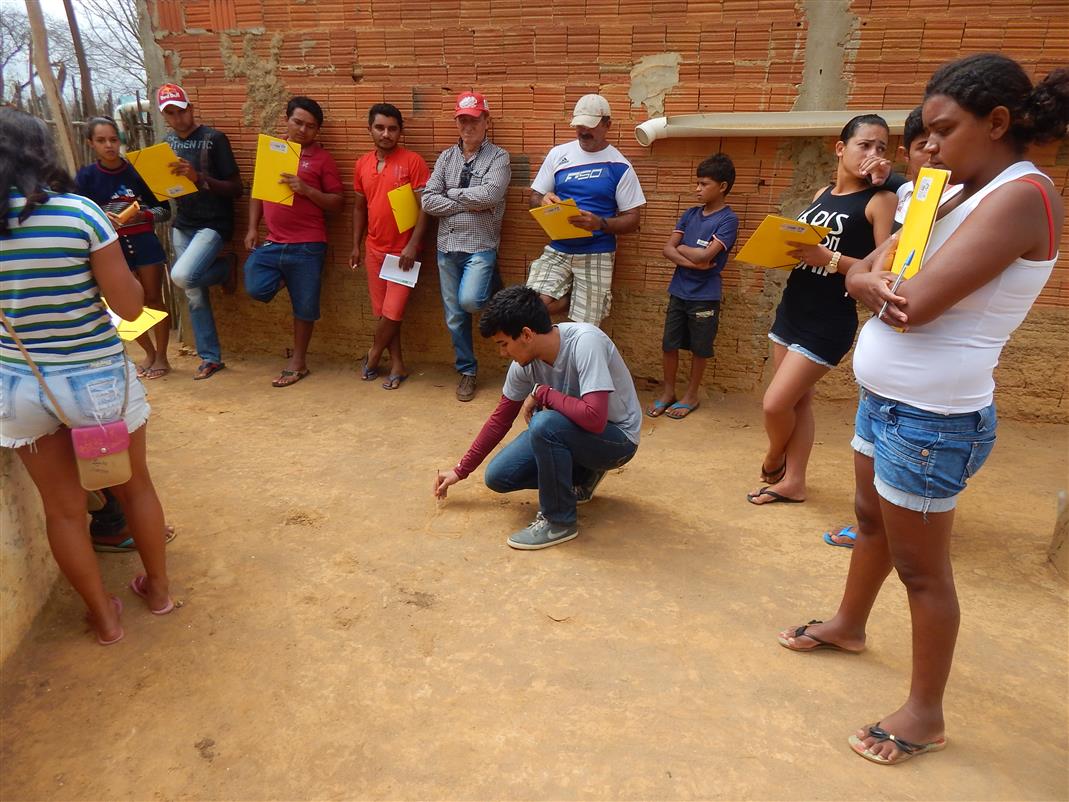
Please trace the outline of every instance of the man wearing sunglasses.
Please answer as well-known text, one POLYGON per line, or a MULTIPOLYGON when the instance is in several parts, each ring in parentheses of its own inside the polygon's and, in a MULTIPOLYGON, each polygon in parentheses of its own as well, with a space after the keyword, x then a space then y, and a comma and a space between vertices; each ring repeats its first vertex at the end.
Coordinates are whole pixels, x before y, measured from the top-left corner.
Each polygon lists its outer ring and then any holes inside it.
POLYGON ((464 92, 457 96, 454 116, 459 136, 458 142, 439 155, 422 197, 422 207, 427 214, 439 218, 437 257, 444 311, 455 354, 455 367, 459 374, 456 396, 459 401, 470 401, 475 396, 477 367, 472 334, 472 315, 483 307, 500 284, 496 265, 506 193, 511 176, 509 153, 491 142, 487 136, 490 119, 489 107, 483 95, 475 92, 464 92))

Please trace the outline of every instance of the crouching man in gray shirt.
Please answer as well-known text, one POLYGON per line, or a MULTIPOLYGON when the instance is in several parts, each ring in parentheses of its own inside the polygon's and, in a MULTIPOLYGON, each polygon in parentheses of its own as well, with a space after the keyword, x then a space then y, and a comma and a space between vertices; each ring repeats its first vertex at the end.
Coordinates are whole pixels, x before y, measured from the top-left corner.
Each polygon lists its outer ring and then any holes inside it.
POLYGON ((605 473, 630 461, 638 447, 642 414, 632 377, 613 341, 595 325, 584 323, 552 324, 548 310, 533 289, 515 285, 496 293, 482 312, 479 333, 496 341, 502 355, 512 357, 500 401, 458 466, 436 478, 435 496, 445 498, 448 488, 468 476, 501 441, 521 411, 528 428, 497 454, 485 471, 485 484, 498 493, 537 488, 539 495, 539 514, 529 526, 511 535, 506 543, 516 549, 540 549, 573 539, 578 534, 576 505, 589 501, 605 473))

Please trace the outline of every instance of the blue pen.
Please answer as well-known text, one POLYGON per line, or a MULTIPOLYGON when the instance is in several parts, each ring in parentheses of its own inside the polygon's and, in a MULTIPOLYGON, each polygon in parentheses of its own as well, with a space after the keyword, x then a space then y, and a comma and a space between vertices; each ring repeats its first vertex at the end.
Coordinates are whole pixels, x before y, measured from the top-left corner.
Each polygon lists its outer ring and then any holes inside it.
MULTIPOLYGON (((911 250, 901 268, 890 290, 892 294, 897 290, 903 279, 905 274, 912 262, 916 252, 916 249, 911 250)), ((886 311, 890 301, 885 301, 877 317, 881 319, 886 311)))

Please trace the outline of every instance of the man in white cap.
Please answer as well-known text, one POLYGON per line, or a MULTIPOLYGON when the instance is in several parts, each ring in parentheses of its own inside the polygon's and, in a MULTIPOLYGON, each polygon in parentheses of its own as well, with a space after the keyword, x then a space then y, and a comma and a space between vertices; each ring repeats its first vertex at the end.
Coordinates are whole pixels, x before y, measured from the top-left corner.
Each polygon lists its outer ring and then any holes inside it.
POLYGON ((639 229, 640 209, 646 202, 634 168, 618 149, 606 142, 612 119, 609 104, 600 94, 587 94, 577 101, 571 123, 576 132, 576 139, 551 149, 532 183, 531 206, 547 205, 573 199, 581 212, 568 220, 592 235, 551 241, 531 265, 527 285, 537 292, 551 313, 563 313, 566 309, 571 320, 598 325, 609 313, 611 305, 611 284, 617 235, 635 232, 639 229))
POLYGON ((157 90, 157 104, 171 131, 166 138, 179 158, 171 167, 174 174, 184 176, 195 184, 199 191, 176 198, 177 213, 171 231, 176 260, 171 268, 171 281, 186 293, 196 348, 201 362, 194 375, 195 380, 207 379, 224 367, 218 335, 210 304, 209 287, 214 284, 224 285, 233 281, 235 264, 219 254, 232 235, 234 222, 234 201, 243 192, 238 166, 228 139, 222 132, 196 122, 193 106, 184 90, 176 84, 165 84, 157 90))
POLYGON ((456 396, 459 401, 471 401, 475 394, 477 367, 472 334, 472 314, 483 308, 500 282, 496 266, 506 194, 511 177, 510 158, 506 151, 492 143, 487 136, 491 113, 485 97, 477 92, 464 92, 457 96, 454 115, 459 137, 458 142, 441 153, 422 195, 422 206, 426 213, 438 218, 437 259, 446 324, 449 329, 455 354, 455 366, 459 376, 456 396))

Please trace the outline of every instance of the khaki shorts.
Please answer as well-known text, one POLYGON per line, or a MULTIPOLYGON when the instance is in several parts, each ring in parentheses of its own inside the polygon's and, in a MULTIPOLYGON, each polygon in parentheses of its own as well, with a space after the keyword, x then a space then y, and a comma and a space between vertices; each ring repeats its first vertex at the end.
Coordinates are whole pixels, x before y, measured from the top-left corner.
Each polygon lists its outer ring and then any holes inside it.
POLYGON ((572 321, 592 323, 597 326, 611 311, 611 284, 615 253, 567 254, 546 245, 542 255, 531 263, 526 285, 539 293, 557 299, 572 293, 568 315, 572 321))

